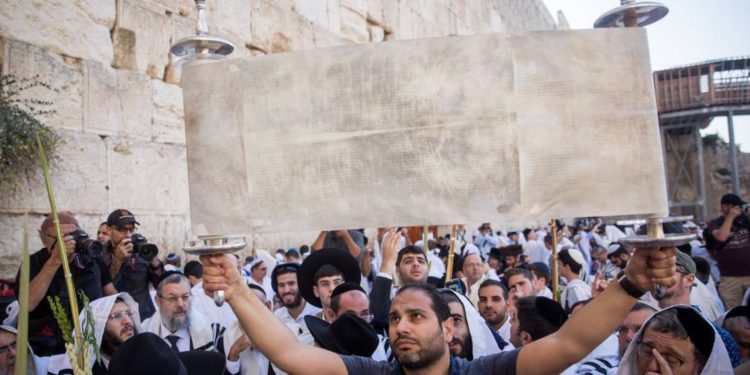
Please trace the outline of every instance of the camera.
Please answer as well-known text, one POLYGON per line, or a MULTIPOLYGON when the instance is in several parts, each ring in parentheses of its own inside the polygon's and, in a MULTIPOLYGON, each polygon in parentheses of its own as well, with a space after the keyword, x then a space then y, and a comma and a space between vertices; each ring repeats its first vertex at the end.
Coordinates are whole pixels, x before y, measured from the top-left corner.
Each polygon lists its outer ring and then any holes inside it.
POLYGON ((98 240, 90 239, 88 233, 81 229, 77 230, 68 234, 75 240, 75 252, 82 253, 92 253, 97 254, 102 252, 103 246, 98 240))
POLYGON ((148 241, 144 235, 139 233, 134 233, 131 238, 131 242, 133 245, 133 252, 145 260, 150 262, 152 260, 158 255, 158 248, 156 245, 148 243, 148 241))

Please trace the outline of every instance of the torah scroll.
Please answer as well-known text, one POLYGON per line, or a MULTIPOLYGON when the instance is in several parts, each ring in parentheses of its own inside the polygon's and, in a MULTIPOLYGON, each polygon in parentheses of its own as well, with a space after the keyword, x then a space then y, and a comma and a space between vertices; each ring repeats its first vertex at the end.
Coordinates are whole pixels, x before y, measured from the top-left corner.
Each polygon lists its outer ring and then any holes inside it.
POLYGON ((521 225, 582 216, 668 215, 663 161, 645 29, 603 29, 435 38, 338 47, 185 66, 182 77, 184 96, 191 216, 194 234, 252 233, 459 223, 496 222, 521 225))

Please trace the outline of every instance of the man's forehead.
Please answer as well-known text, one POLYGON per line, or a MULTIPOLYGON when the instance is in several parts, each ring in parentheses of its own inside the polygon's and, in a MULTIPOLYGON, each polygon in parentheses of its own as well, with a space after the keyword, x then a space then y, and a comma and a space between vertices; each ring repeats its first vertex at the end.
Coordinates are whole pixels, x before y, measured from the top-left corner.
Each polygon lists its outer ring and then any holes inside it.
POLYGON ((462 303, 454 301, 453 301, 448 304, 451 316, 452 315, 458 315, 462 317, 465 317, 465 313, 464 308, 462 303))
POLYGON ((503 296, 503 290, 500 286, 494 285, 487 285, 479 290, 478 294, 481 296, 491 297, 496 296, 503 296))
POLYGON ((343 280, 343 276, 341 275, 335 275, 331 276, 327 276, 321 277, 318 279, 318 283, 322 281, 328 281, 343 280))
POLYGON ((413 259, 421 259, 425 260, 426 259, 424 254, 407 253, 402 256, 402 260, 413 259))
POLYGON ((189 292, 189 287, 183 282, 179 282, 181 283, 169 283, 164 285, 163 288, 165 294, 169 293, 178 294, 184 294, 189 292))
POLYGON ((515 284, 520 283, 526 281, 531 281, 523 274, 518 274, 510 276, 509 280, 509 284, 515 284))
POLYGON ((277 276, 278 283, 285 283, 293 281, 297 282, 297 274, 293 272, 289 272, 291 273, 287 273, 280 275, 277 276))
POLYGON ((352 290, 341 294, 340 301, 341 306, 345 305, 349 306, 350 305, 365 304, 369 305, 369 299, 366 294, 358 290, 352 290))
POLYGON ((415 309, 418 309, 426 311, 432 311, 432 302, 429 296, 427 296, 424 292, 417 290, 408 290, 398 294, 393 300, 390 308, 390 312, 403 311, 415 309))
POLYGON ((111 311, 117 311, 124 310, 128 308, 128 305, 123 301, 118 301, 114 303, 111 311))

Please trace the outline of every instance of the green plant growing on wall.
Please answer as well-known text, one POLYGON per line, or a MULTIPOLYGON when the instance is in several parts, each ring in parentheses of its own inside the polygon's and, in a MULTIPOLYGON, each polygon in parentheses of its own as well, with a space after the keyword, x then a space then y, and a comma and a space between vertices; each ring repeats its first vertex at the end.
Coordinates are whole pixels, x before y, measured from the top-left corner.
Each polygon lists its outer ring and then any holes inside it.
POLYGON ((38 169, 38 158, 36 138, 38 136, 51 160, 56 160, 56 148, 62 141, 57 132, 43 124, 38 118, 55 112, 51 108, 52 102, 40 100, 23 93, 28 90, 37 87, 51 91, 56 92, 49 84, 39 81, 38 76, 30 78, 18 78, 13 75, 0 75, 0 191, 19 188, 24 179, 34 174, 38 169))

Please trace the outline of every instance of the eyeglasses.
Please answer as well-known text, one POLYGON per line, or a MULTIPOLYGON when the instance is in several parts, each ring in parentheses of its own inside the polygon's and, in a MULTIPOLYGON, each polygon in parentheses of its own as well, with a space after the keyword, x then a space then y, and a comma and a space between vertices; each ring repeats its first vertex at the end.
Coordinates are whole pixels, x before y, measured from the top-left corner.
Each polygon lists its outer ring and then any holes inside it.
POLYGON ((0 346, 0 355, 1 355, 7 352, 9 348, 11 348, 16 351, 16 347, 17 343, 18 342, 14 341, 9 344, 4 346, 0 346))
POLYGON ((175 304, 179 301, 181 301, 185 303, 189 302, 191 297, 190 294, 186 294, 182 296, 172 296, 166 297, 159 295, 158 296, 166 301, 171 304, 175 304))
MULTIPOLYGON (((650 361, 653 359, 653 349, 656 349, 651 345, 638 340, 637 345, 637 354, 645 360, 650 361)), ((672 369, 678 369, 684 365, 685 361, 671 354, 662 354, 660 353, 667 362, 672 369)))
POLYGON ((114 226, 113 228, 117 231, 121 233, 136 233, 138 229, 135 226, 131 227, 124 227, 114 226))
POLYGON ((366 315, 359 315, 359 317, 363 320, 368 323, 371 323, 374 318, 374 315, 370 314, 366 315))
POLYGON ((132 318, 134 314, 132 311, 128 310, 124 310, 124 311, 117 312, 108 316, 108 320, 118 321, 122 320, 125 316, 132 318))

